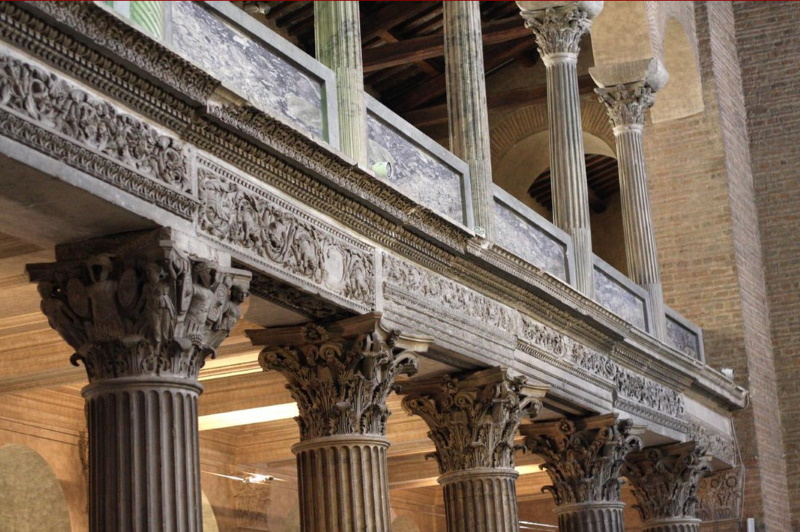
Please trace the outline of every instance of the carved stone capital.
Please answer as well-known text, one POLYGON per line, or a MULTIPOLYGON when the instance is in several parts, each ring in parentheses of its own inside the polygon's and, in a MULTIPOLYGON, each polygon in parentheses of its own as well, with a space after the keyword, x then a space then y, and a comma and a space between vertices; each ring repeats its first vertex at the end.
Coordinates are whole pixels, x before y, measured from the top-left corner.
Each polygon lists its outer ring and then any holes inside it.
POLYGON ((389 393, 395 389, 395 378, 400 374, 414 375, 419 367, 415 353, 425 352, 432 340, 425 338, 413 338, 394 331, 388 331, 380 326, 381 313, 371 313, 322 326, 310 323, 303 326, 245 331, 255 345, 265 345, 259 356, 259 362, 264 371, 277 370, 289 380, 287 387, 297 402, 300 414, 296 419, 300 427, 301 440, 348 434, 385 436, 387 418, 391 414, 385 403, 389 393))
POLYGON ((165 376, 195 379, 207 356, 215 356, 215 350, 226 337, 241 314, 240 306, 248 294, 250 272, 224 267, 212 261, 198 258, 183 250, 169 228, 98 239, 57 247, 57 262, 48 264, 31 264, 26 267, 31 280, 37 282, 42 299, 41 308, 51 325, 76 352, 70 359, 73 364, 84 363, 90 382, 116 378, 139 376, 165 376))
POLYGON ((564 419, 556 421, 523 426, 520 431, 526 436, 525 445, 530 452, 540 455, 544 460, 542 468, 546 470, 553 483, 542 490, 552 492, 557 506, 596 502, 618 502, 620 498, 620 470, 627 455, 641 449, 641 439, 633 433, 633 426, 630 420, 617 421, 615 414, 575 420, 564 419))
POLYGON ((699 502, 696 516, 704 521, 714 521, 734 519, 738 520, 741 515, 741 507, 743 499, 744 479, 744 469, 741 465, 734 468, 719 471, 699 480, 697 496, 699 502))
POLYGON ((655 98, 652 88, 648 85, 640 82, 631 84, 620 85, 612 87, 594 89, 599 97, 599 101, 605 105, 612 127, 617 128, 629 126, 643 126, 646 110, 654 104, 655 98))
POLYGON ((523 416, 536 417, 542 405, 541 399, 549 387, 530 385, 525 378, 505 368, 495 368, 457 376, 446 375, 440 378, 403 384, 401 393, 405 394, 402 405, 409 414, 422 416, 430 429, 428 435, 437 447, 433 455, 437 460, 441 474, 478 468, 501 468, 510 469, 514 467, 514 437, 523 416))
POLYGON ((535 35, 540 55, 547 65, 549 56, 557 54, 569 54, 575 57, 580 51, 579 44, 581 37, 590 30, 593 18, 601 11, 603 2, 517 2, 526 27, 532 30, 535 35))
POLYGON ((704 447, 697 446, 695 442, 657 446, 629 454, 622 469, 622 474, 630 480, 638 504, 635 507, 639 512, 646 527, 649 521, 680 518, 696 519, 697 492, 699 480, 712 472, 704 447))

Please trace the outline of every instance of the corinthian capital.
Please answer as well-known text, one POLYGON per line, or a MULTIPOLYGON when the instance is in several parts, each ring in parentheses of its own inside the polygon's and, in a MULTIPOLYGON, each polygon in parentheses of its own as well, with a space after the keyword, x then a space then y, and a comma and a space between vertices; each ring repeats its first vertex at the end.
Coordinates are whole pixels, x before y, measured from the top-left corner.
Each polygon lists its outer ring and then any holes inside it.
POLYGON ((696 496, 700 479, 711 473, 711 468, 704 449, 693 442, 647 448, 629 455, 621 473, 630 480, 638 503, 636 507, 644 521, 683 518, 697 518, 696 508, 698 500, 696 496))
POLYGON ((409 414, 422 416, 430 429, 429 436, 437 447, 433 455, 437 460, 441 474, 476 468, 514 468, 514 449, 513 440, 523 416, 536 417, 542 405, 541 399, 549 387, 529 385, 522 376, 504 368, 496 368, 457 376, 446 376, 436 379, 413 382, 403 385, 401 393, 405 394, 402 405, 409 414))
POLYGON ((385 435, 387 418, 391 413, 386 404, 389 393, 395 389, 395 379, 400 374, 413 375, 418 371, 418 361, 415 355, 426 351, 431 339, 415 338, 384 329, 380 323, 381 313, 373 313, 344 320, 323 326, 310 323, 303 326, 246 331, 254 345, 265 345, 258 358, 262 369, 279 371, 288 381, 288 388, 297 403, 300 414, 296 419, 299 425, 302 440, 338 435, 385 435))
POLYGON ((654 93, 661 89, 668 81, 668 74, 659 61, 651 58, 642 60, 606 65, 590 68, 590 73, 598 87, 595 91, 598 95, 601 103, 605 104, 611 123, 613 127, 631 126, 643 126, 645 113, 654 103, 655 99, 654 93))
POLYGON ((94 240, 57 247, 57 263, 31 265, 26 266, 31 280, 38 282, 42 310, 51 325, 76 352, 70 359, 73 365, 83 362, 90 381, 133 376, 169 376, 195 379, 206 358, 215 355, 215 350, 226 337, 241 314, 240 306, 248 294, 250 273, 222 266, 212 261, 195 257, 182 250, 181 238, 169 228, 94 240))
POLYGON ((526 27, 532 30, 536 38, 540 56, 546 61, 548 57, 554 54, 568 54, 577 55, 580 49, 579 44, 581 37, 590 30, 593 18, 602 10, 603 2, 561 2, 517 1, 526 27))
POLYGON ((628 453, 641 449, 641 439, 633 434, 633 428, 630 420, 617 421, 614 414, 576 420, 563 419, 555 422, 537 423, 522 427, 521 432, 526 436, 525 445, 530 452, 540 455, 544 460, 543 466, 554 484, 547 486, 542 490, 552 492, 557 506, 590 502, 618 502, 620 497, 620 470, 628 453))

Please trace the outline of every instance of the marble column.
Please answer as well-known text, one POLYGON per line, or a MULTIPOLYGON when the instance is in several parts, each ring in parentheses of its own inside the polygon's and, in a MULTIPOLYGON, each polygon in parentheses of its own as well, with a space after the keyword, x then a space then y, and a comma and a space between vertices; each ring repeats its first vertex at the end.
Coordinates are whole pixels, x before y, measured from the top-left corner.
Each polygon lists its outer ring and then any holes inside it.
POLYGON ((365 167, 368 163, 368 143, 363 74, 361 34, 359 7, 358 1, 315 1, 314 4, 316 57, 320 62, 333 70, 336 77, 340 146, 343 152, 365 167))
POLYGON ((662 286, 649 197, 648 182, 643 147, 643 124, 646 110, 653 105, 655 92, 665 85, 668 77, 666 72, 656 59, 644 60, 590 68, 590 73, 599 87, 596 91, 602 103, 606 106, 615 137, 618 163, 623 221, 628 273, 632 280, 643 287, 649 293, 654 336, 662 341, 666 340, 666 320, 662 286))
POLYGON ((547 386, 528 384, 524 378, 504 368, 494 368, 456 376, 448 376, 404 384, 400 392, 405 395, 402 403, 405 410, 424 419, 430 429, 429 435, 436 447, 435 457, 441 474, 438 480, 443 487, 447 527, 448 532, 510 532, 520 530, 515 485, 518 474, 514 468, 514 438, 523 416, 535 417, 542 406, 541 399, 547 391, 547 386))
POLYGON ((643 521, 643 532, 699 532, 701 520, 697 518, 697 491, 701 478, 711 473, 709 457, 705 456, 705 450, 694 442, 657 446, 629 454, 622 469, 622 474, 630 480, 637 503, 636 508, 639 512, 643 521))
POLYGON ((258 358, 264 371, 276 370, 286 377, 289 389, 299 408, 300 442, 292 447, 297 460, 301 517, 301 529, 305 532, 384 532, 390 530, 390 516, 386 453, 389 443, 385 436, 389 411, 386 400, 398 375, 416 373, 418 364, 415 354, 426 351, 431 339, 411 337, 381 328, 379 313, 371 313, 322 326, 309 323, 305 326, 246 331, 255 345, 265 345, 258 358))
POLYGON ((494 212, 490 142, 484 68, 480 4, 472 1, 443 1, 444 35, 450 150, 469 165, 475 232, 487 238, 491 238, 494 212))
POLYGON ((241 314, 240 306, 247 295, 250 273, 220 265, 213 252, 168 229, 163 229, 59 246, 56 250, 57 263, 27 265, 31 280, 38 282, 42 310, 51 325, 75 351, 70 362, 84 365, 90 383, 83 389, 89 437, 89 522, 91 531, 198 531, 202 530, 197 417, 197 399, 202 390, 197 378, 199 370, 226 336, 241 314), (184 251, 204 252, 204 259, 184 251))
POLYGON ((517 1, 526 24, 534 33, 541 57, 546 67, 547 84, 551 181, 554 224, 572 236, 575 259, 575 287, 590 298, 594 294, 593 263, 589 205, 578 82, 577 65, 580 38, 590 30, 592 19, 602 10, 603 2, 539 2, 517 1))
POLYGON ((547 472, 553 484, 542 489, 553 493, 560 532, 620 532, 624 530, 623 515, 624 504, 620 500, 620 470, 626 455, 641 448, 641 439, 633 433, 632 423, 628 420, 617 421, 616 415, 611 414, 575 420, 564 419, 557 421, 522 426, 521 430, 525 438, 525 446, 529 451, 542 457, 544 461, 543 467, 547 472))

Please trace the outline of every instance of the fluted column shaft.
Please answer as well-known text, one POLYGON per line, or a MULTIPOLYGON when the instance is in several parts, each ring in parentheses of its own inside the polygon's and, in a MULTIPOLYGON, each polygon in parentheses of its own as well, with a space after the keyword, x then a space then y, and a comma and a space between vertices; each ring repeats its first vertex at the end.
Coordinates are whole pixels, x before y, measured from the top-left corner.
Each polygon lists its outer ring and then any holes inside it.
POLYGON ((342 151, 364 166, 368 165, 366 109, 364 95, 362 52, 359 6, 358 1, 315 1, 314 5, 316 56, 319 61, 333 70, 336 76, 340 144, 342 151))
POLYGON ((438 479, 443 488, 447 527, 448 532, 494 532, 519 530, 519 522, 515 483, 518 474, 515 469, 478 468, 444 474, 438 479))
POLYGON ((563 2, 561 6, 536 9, 538 2, 517 2, 521 9, 526 26, 532 30, 536 37, 540 55, 546 67, 551 183, 554 224, 572 236, 575 259, 575 287, 590 298, 594 293, 593 262, 589 205, 577 69, 580 38, 591 28, 591 20, 602 8, 602 2, 563 2))
POLYGON ((468 1, 443 2, 444 32, 444 50, 445 54, 450 150, 469 165, 473 215, 476 232, 483 232, 484 237, 491 238, 493 219, 493 198, 490 141, 484 70, 480 7, 479 3, 468 1))
POLYGON ((654 521, 646 522, 641 530, 644 532, 700 532, 701 519, 683 518, 679 518, 677 519, 666 519, 658 521, 654 521))
POLYGON ((559 528, 559 532, 624 532, 623 511, 624 503, 595 502, 593 503, 585 503, 565 505, 556 508, 559 528))
POLYGON ((666 324, 662 285, 649 197, 648 182, 643 147, 643 126, 639 124, 618 125, 613 128, 616 140, 624 233, 628 272, 631 279, 647 290, 650 297, 654 328, 654 336, 662 340, 666 339, 666 324))
POLYGON ((389 443, 384 437, 354 436, 334 436, 304 441, 292 447, 297 459, 299 491, 302 523, 314 523, 313 531, 321 532, 389 531, 391 522, 388 495, 388 482, 386 453, 389 443))
POLYGON ((197 417, 197 399, 201 389, 199 384, 170 379, 139 380, 135 379, 119 379, 89 385, 82 391, 86 401, 86 413, 89 438, 89 502, 90 530, 95 531, 201 531, 202 526, 197 417))

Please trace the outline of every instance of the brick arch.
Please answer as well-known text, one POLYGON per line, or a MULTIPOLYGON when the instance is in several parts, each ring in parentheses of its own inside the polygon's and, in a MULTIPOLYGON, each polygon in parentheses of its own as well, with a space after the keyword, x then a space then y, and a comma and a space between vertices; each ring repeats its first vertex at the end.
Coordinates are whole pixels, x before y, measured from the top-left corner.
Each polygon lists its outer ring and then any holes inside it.
MULTIPOLYGON (((547 104, 540 104, 522 108, 491 129, 490 133, 491 141, 491 155, 493 165, 498 164, 510 148, 527 137, 548 130, 547 104)), ((582 126, 584 131, 601 139, 613 150, 615 145, 614 136, 603 104, 593 100, 581 99, 582 126)))

